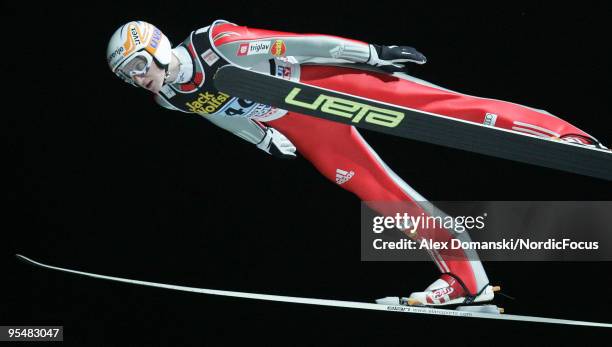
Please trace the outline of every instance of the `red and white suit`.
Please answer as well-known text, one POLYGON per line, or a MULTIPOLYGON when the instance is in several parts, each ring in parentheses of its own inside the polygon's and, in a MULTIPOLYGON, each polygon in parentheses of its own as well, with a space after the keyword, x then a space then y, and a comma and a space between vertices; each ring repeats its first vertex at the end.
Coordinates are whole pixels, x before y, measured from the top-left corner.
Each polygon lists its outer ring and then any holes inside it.
MULTIPOLYGON (((590 136, 574 126, 544 111, 508 102, 465 95, 442 88, 402 73, 389 74, 360 68, 369 59, 370 49, 368 43, 331 36, 315 34, 297 34, 249 28, 218 20, 213 25, 199 30, 212 30, 211 37, 216 48, 228 60, 236 65, 270 73, 270 59, 275 60, 279 75, 309 84, 433 113, 545 137, 562 137, 571 134, 578 141, 589 143, 590 136)), ((403 201, 413 211, 420 211, 419 202, 426 200, 389 168, 363 138, 355 127, 282 110, 274 110, 263 115, 240 117, 226 117, 222 115, 204 115, 212 122, 253 143, 261 141, 264 127, 272 127, 282 133, 296 146, 299 153, 308 160, 327 178, 341 187, 354 193, 363 201, 403 201)), ((445 280, 458 279, 472 296, 488 285, 489 281, 482 265, 475 254, 460 253, 431 252, 432 258, 442 273, 449 273, 445 280)), ((436 231, 436 238, 441 241, 455 237, 449 231, 436 231)), ((391 211, 378 211, 385 214, 391 211)))

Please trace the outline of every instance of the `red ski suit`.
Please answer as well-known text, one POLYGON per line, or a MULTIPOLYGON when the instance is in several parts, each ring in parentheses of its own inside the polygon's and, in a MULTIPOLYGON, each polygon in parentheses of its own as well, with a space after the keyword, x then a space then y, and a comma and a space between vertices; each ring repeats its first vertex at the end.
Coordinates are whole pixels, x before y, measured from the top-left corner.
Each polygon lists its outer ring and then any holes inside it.
MULTIPOLYGON (((229 60, 238 65, 247 66, 272 58, 295 56, 299 62, 299 80, 304 83, 450 117, 546 137, 561 137, 572 134, 587 142, 590 136, 574 126, 546 112, 508 102, 471 96, 451 91, 400 73, 394 75, 351 67, 350 63, 367 63, 370 45, 362 42, 330 36, 311 34, 304 35, 255 29, 222 22, 211 26, 213 44, 229 60), (310 58, 327 58, 326 62, 310 58), (349 63, 341 67, 337 63, 349 63)), ((385 164, 354 127, 299 114, 289 112, 279 118, 258 120, 281 132, 296 146, 299 153, 313 164, 325 177, 357 195, 363 201, 404 201, 412 213, 422 210, 418 202, 426 200, 392 171, 385 164)), ((469 293, 474 295, 484 288, 489 282, 483 267, 475 254, 468 255, 462 251, 448 252, 432 251, 430 255, 442 273, 449 273, 460 279, 469 293)), ((438 241, 447 241, 457 236, 446 230, 438 230, 433 233, 438 241)), ((396 211, 378 211, 386 214, 396 211)))

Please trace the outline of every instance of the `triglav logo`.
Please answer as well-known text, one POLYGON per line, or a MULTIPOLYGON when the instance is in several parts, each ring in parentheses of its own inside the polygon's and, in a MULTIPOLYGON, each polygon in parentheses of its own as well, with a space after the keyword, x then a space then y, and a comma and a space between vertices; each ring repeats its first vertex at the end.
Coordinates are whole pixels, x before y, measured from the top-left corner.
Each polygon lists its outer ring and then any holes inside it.
POLYGON ((248 52, 249 46, 249 44, 245 43, 244 44, 240 44, 237 54, 237 56, 246 56, 248 52))
POLYGON ((271 41, 255 41, 247 43, 240 44, 240 45, 236 54, 238 56, 244 56, 260 54, 266 54, 270 52, 271 45, 271 41))
POLYGON ((320 94, 312 103, 296 100, 295 98, 301 92, 300 88, 294 87, 286 97, 284 101, 288 104, 314 110, 320 109, 321 112, 346 118, 352 118, 352 123, 358 123, 363 119, 368 123, 392 128, 397 126, 403 119, 405 115, 401 112, 372 106, 346 99, 320 94))

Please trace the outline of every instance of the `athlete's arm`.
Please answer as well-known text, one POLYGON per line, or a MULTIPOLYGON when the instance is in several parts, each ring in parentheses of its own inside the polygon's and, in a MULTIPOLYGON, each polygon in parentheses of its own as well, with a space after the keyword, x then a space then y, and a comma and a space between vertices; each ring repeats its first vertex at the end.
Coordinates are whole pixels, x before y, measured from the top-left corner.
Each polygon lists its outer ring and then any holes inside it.
POLYGON ((254 144, 260 149, 267 153, 279 158, 288 159, 297 157, 295 156, 296 147, 280 132, 270 127, 267 127, 261 123, 248 118, 240 117, 229 117, 217 114, 218 115, 208 115, 203 117, 214 124, 228 131, 245 140, 254 144))
MULTIPOLYGON (((214 124, 255 145, 260 149, 276 157, 285 158, 292 158, 296 157, 295 153, 296 149, 294 145, 280 132, 259 122, 243 117, 230 117, 219 114, 201 116, 214 124)), ((181 111, 165 101, 164 99, 156 96, 154 99, 161 106, 168 109, 176 111, 181 111)))
POLYGON ((218 126, 251 143, 256 144, 260 143, 265 136, 266 131, 266 127, 260 123, 259 123, 247 118, 237 117, 229 117, 218 114, 216 115, 207 115, 202 117, 218 126))
POLYGON ((335 36, 318 34, 299 34, 250 28, 229 23, 214 25, 212 35, 215 46, 230 60, 241 66, 252 66, 258 62, 280 56, 291 56, 300 58, 327 58, 359 63, 363 63, 386 68, 391 71, 404 69, 404 63, 411 62, 422 64, 426 62, 425 56, 412 47, 404 46, 384 46, 369 44, 361 41, 343 38, 335 36))

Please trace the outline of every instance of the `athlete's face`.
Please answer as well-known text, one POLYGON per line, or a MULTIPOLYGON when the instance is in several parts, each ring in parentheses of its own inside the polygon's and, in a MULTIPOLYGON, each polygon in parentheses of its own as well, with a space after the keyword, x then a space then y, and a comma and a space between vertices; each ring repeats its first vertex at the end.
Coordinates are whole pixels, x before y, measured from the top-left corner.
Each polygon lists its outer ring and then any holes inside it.
POLYGON ((154 62, 153 62, 148 70, 145 74, 133 76, 133 79, 136 84, 141 87, 148 90, 153 93, 158 94, 163 84, 165 76, 165 70, 161 68, 154 62))

